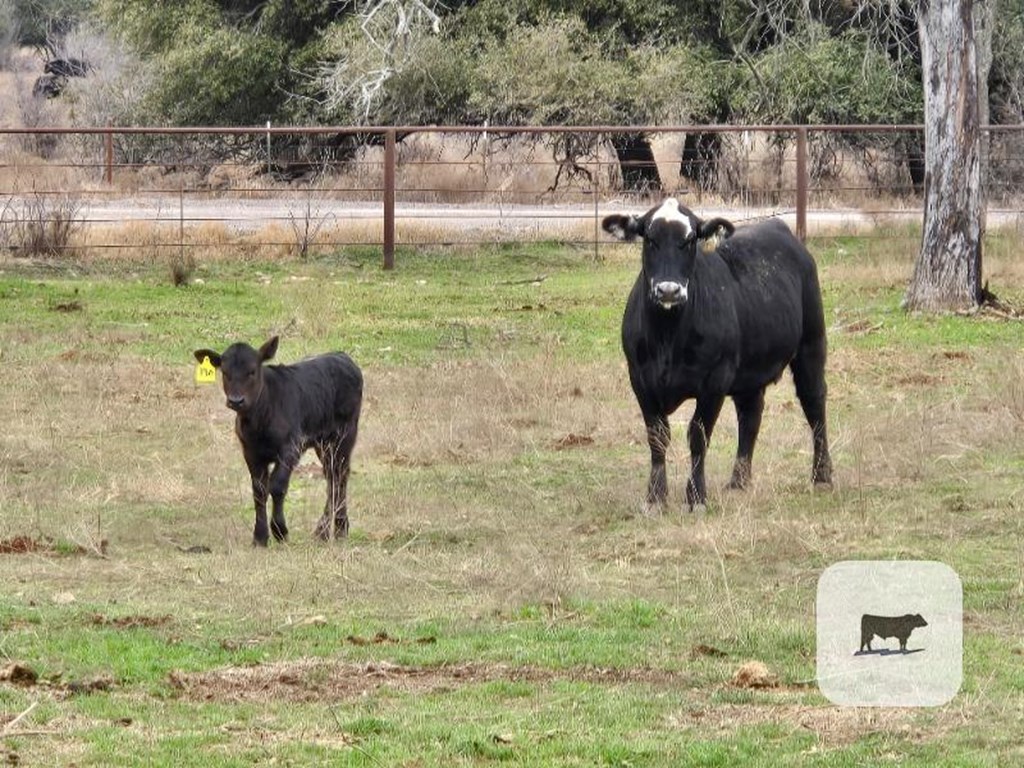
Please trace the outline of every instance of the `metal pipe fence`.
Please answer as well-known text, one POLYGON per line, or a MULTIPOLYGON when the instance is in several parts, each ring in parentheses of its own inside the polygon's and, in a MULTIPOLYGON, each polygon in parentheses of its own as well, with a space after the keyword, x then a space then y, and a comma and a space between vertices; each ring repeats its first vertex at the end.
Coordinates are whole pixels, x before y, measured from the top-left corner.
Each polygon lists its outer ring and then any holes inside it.
MULTIPOLYGON (((267 127, 238 128, 0 128, 0 246, 15 256, 99 255, 129 250, 147 258, 171 252, 200 254, 210 250, 307 254, 345 249, 378 249, 385 269, 394 267, 397 248, 552 240, 598 252, 605 238, 599 227, 600 217, 615 210, 639 211, 669 193, 706 215, 724 215, 738 222, 769 216, 787 218, 800 237, 905 230, 909 238, 921 221, 924 178, 922 126, 914 125, 728 125, 536 127, 479 126, 267 127)), ((1024 218, 1024 125, 987 128, 989 226, 1021 229, 1024 218)))

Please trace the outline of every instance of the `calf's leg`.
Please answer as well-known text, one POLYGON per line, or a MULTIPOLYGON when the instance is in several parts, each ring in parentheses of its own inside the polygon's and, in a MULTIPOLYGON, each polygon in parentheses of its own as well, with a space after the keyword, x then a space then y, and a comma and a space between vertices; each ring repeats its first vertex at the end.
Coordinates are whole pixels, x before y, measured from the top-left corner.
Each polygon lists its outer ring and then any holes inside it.
POLYGON ((284 500, 288 490, 291 475, 298 462, 300 452, 296 447, 292 447, 283 452, 276 463, 269 479, 269 491, 272 498, 273 510, 270 530, 276 541, 286 541, 288 533, 284 512, 284 500))
POLYGON ((347 512, 347 485, 350 472, 350 463, 347 457, 337 459, 333 468, 333 473, 329 488, 329 496, 328 503, 330 504, 334 527, 334 538, 346 538, 349 530, 349 522, 347 512))
POLYGON ((267 546, 269 537, 266 507, 269 485, 269 476, 268 465, 250 461, 247 457, 247 462, 250 472, 255 512, 255 519, 253 541, 254 546, 267 546))
POLYGON ((790 365, 798 398, 812 432, 813 450, 812 481, 816 484, 830 484, 832 480, 832 467, 827 439, 826 406, 827 387, 824 374, 826 352, 824 338, 804 342, 790 365))
POLYGON ((746 487, 751 477, 752 467, 752 455, 761 424, 764 405, 764 388, 753 392, 735 395, 733 397, 737 415, 738 429, 738 445, 736 459, 729 488, 742 489, 746 487))
POLYGON ((336 538, 346 537, 349 529, 347 510, 347 485, 350 472, 351 457, 356 437, 356 427, 353 422, 341 435, 316 447, 317 453, 320 458, 327 483, 327 497, 323 514, 316 527, 315 535, 322 540, 328 540, 332 534, 336 538))
POLYGON ((724 400, 723 395, 700 395, 697 400, 696 408, 688 429, 688 438, 691 457, 691 471, 686 490, 686 499, 691 511, 697 505, 706 504, 706 492, 704 462, 707 447, 724 400))

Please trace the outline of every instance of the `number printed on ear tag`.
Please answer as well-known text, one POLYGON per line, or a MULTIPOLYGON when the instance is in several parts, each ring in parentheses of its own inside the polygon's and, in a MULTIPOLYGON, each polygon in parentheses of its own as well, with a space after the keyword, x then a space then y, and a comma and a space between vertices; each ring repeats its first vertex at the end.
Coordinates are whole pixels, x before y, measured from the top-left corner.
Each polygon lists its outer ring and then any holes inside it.
POLYGON ((195 371, 195 382, 198 384, 211 384, 216 383, 216 370, 208 358, 204 356, 202 362, 197 364, 195 371))

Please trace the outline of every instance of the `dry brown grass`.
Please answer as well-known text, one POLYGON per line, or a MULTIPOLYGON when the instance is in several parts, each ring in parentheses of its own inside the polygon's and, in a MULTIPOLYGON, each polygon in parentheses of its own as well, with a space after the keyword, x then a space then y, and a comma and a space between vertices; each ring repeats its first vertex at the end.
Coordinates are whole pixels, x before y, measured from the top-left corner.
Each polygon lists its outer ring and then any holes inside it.
MULTIPOLYGON (((11 371, 24 385, 0 391, 0 407, 11 416, 1 447, 0 495, 14 502, 9 528, 68 538, 88 546, 105 537, 111 541, 112 560, 90 562, 67 583, 101 596, 136 581, 138 598, 161 605, 177 598, 171 583, 188 563, 168 545, 202 543, 228 555, 202 564, 203 581, 212 588, 191 597, 196 606, 227 600, 269 618, 340 588, 347 603, 373 605, 386 594, 390 610, 414 616, 428 605, 483 612, 574 595, 629 596, 637 591, 673 602, 702 603, 734 631, 749 619, 749 573, 752 563, 769 591, 773 579, 814 578, 788 564, 832 559, 866 541, 923 556, 899 543, 906 535, 907 518, 886 514, 900 490, 945 480, 964 485, 964 495, 923 508, 909 520, 955 541, 967 525, 983 525, 984 517, 952 515, 964 502, 981 513, 992 500, 968 496, 973 469, 988 452, 1014 445, 1004 369, 993 362, 960 357, 889 359, 837 345, 831 369, 832 435, 841 518, 789 507, 793 497, 809 497, 810 438, 788 381, 771 390, 750 493, 723 492, 735 446, 735 418, 727 408, 715 436, 708 472, 712 501, 720 511, 696 520, 677 513, 686 464, 684 439, 686 412, 674 417, 676 439, 670 453, 672 507, 664 518, 639 517, 648 455, 622 370, 604 365, 555 366, 548 360, 498 359, 442 362, 424 369, 378 368, 367 371, 367 397, 352 483, 352 520, 366 539, 336 550, 304 544, 323 504, 324 483, 315 471, 300 474, 288 499, 295 538, 289 558, 274 558, 279 591, 269 600, 248 547, 251 519, 248 481, 220 394, 191 385, 188 371, 117 358, 118 377, 110 379, 110 360, 70 356, 11 371), (531 455, 572 467, 572 475, 553 487, 531 455), (594 443, 559 452, 551 447, 569 433, 588 435, 594 443), (43 382, 52 382, 45 407, 31 393, 43 382), (919 384, 900 383, 909 371, 930 371, 919 384), (152 509, 147 526, 130 525, 142 508, 152 509), (676 581, 681 565, 691 583, 682 591, 676 581), (314 584, 304 577, 311 566, 321 575, 314 584), (161 552, 141 561, 130 552, 161 552)), ((56 563, 42 583, 63 582, 56 563)))

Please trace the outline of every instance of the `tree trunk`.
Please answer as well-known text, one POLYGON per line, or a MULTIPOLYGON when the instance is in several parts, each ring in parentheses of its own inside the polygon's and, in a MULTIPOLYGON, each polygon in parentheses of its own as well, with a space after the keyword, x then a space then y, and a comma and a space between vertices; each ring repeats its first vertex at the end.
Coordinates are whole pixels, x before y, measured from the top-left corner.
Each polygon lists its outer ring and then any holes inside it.
POLYGON ((713 132, 698 132, 686 134, 681 156, 680 175, 696 183, 699 190, 705 192, 713 189, 717 181, 718 163, 721 152, 721 134, 713 132))
POLYGON ((661 191, 662 187, 659 173, 649 139, 644 134, 616 134, 611 141, 619 162, 622 175, 624 190, 644 194, 661 191))
POLYGON ((987 110, 987 65, 990 60, 991 24, 987 21, 990 3, 985 0, 920 0, 918 6, 919 28, 923 61, 925 142, 924 222, 922 244, 905 300, 910 310, 944 311, 976 307, 981 299, 982 240, 984 233, 983 147, 981 125, 987 110))

